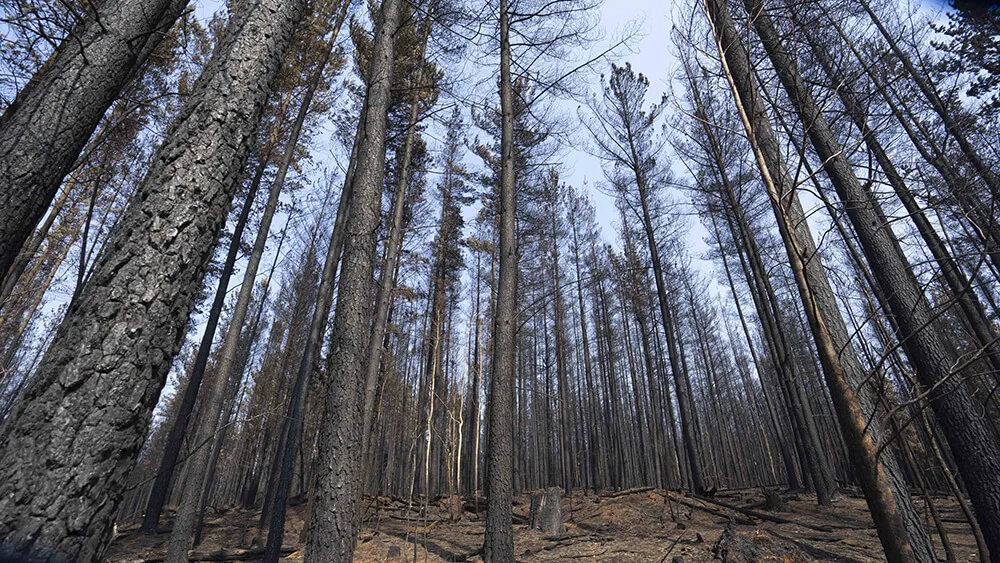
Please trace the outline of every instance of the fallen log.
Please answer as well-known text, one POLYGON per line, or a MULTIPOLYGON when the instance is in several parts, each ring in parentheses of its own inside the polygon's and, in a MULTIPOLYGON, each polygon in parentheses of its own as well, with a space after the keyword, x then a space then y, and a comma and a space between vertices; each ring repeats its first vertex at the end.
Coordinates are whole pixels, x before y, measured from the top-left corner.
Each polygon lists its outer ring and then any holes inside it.
POLYGON ((744 518, 725 513, 720 510, 701 504, 696 503, 684 497, 668 496, 671 500, 680 504, 699 510, 703 511, 728 521, 728 520, 732 520, 739 524, 746 525, 753 525, 756 523, 749 519, 744 518))
MULTIPOLYGON (((213 551, 188 551, 188 561, 242 561, 258 559, 263 557, 265 549, 263 548, 243 549, 224 549, 213 551)), ((165 556, 158 556, 134 561, 130 563, 161 563, 165 561, 165 556)), ((287 556, 298 550, 291 546, 282 546, 280 552, 282 556, 287 556)))
POLYGON ((696 495, 692 495, 692 497, 702 501, 714 504, 730 510, 736 511, 751 517, 780 524, 791 524, 822 532, 833 532, 837 529, 853 529, 849 527, 839 527, 815 525, 794 520, 747 508, 742 507, 714 499, 707 498, 696 495))
POLYGON ((600 498, 615 498, 628 495, 646 492, 654 490, 654 487, 642 487, 636 488, 628 489, 611 493, 602 494, 600 498))

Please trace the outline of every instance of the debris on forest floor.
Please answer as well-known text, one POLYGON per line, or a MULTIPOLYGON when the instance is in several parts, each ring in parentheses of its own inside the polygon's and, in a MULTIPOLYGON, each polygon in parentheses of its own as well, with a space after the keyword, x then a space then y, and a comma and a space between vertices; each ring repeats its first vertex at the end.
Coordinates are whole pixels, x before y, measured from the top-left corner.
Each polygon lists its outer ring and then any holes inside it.
MULTIPOLYGON (((770 492, 757 489, 719 491, 711 499, 652 489, 640 489, 599 495, 578 493, 561 501, 564 531, 554 535, 529 527, 531 494, 515 498, 515 552, 519 562, 571 561, 681 563, 720 561, 736 563, 826 561, 861 563, 885 561, 863 497, 846 491, 842 499, 830 507, 817 506, 814 495, 770 492)), ((480 561, 486 502, 476 499, 465 499, 461 517, 456 518, 457 499, 446 497, 431 501, 425 509, 422 499, 411 502, 381 496, 370 500, 355 558, 358 563, 407 562, 480 561)), ((200 560, 252 560, 262 538, 255 528, 260 512, 231 510, 208 515, 204 540, 196 552, 233 558, 200 560)), ((135 563, 162 560, 168 535, 146 536, 124 527, 106 555, 107 563, 135 563)), ((935 501, 959 561, 976 561, 975 542, 954 500, 936 497, 935 501)), ((305 506, 291 507, 286 523, 287 562, 302 561, 304 544, 298 542, 304 524, 305 506)), ((921 514, 925 514, 922 499, 913 499, 921 514)), ((941 552, 939 537, 932 538, 941 552)))

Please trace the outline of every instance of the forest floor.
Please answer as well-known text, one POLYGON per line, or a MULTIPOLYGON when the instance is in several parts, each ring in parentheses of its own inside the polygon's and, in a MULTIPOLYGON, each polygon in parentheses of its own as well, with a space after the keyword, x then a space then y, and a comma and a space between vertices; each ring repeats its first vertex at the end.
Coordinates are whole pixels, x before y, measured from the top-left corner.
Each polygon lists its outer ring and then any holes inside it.
MULTIPOLYGON (((769 504, 762 490, 719 491, 711 500, 646 489, 600 496, 577 494, 561 501, 566 532, 552 537, 528 528, 530 496, 515 498, 515 551, 518 561, 575 561, 672 563, 720 560, 739 563, 821 561, 864 562, 885 561, 864 499, 847 491, 832 507, 818 507, 813 496, 805 494, 784 494, 779 498, 771 493, 769 504)), ((474 505, 456 500, 431 502, 428 509, 382 497, 368 500, 370 504, 354 559, 359 563, 404 562, 478 561, 484 533, 484 510, 477 518, 474 505)), ((213 511, 207 518, 205 537, 192 560, 252 560, 253 552, 239 551, 259 545, 255 526, 260 511, 213 511)), ((147 536, 122 528, 105 557, 109 563, 161 562, 168 534, 147 536)), ((958 561, 978 561, 974 539, 954 499, 934 498, 958 561)), ((292 506, 286 525, 287 558, 282 561, 302 561, 302 543, 298 541, 303 528, 306 505, 292 506)), ((931 536, 942 560, 944 556, 937 534, 931 536)), ((922 514, 926 512, 922 499, 914 499, 922 514)))

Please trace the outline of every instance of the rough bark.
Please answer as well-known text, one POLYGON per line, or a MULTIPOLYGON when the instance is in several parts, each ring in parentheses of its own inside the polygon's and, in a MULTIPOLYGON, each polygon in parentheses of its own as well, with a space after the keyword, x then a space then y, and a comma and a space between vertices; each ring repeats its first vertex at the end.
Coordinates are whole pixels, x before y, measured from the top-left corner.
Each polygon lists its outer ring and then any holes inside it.
POLYGON ((513 124, 514 118, 511 70, 510 22, 508 0, 500 0, 499 11, 500 50, 501 146, 501 173, 499 207, 500 266, 493 332, 492 369, 488 399, 489 403, 487 481, 488 508, 484 546, 484 560, 488 563, 512 563, 514 559, 512 520, 513 468, 514 383, 516 360, 517 298, 517 253, 515 220, 516 200, 514 170, 513 124))
MULTIPOLYGON (((264 559, 266 562, 277 561, 284 532, 285 511, 292 484, 295 452, 305 404, 306 391, 318 360, 333 298, 337 271, 345 238, 347 218, 353 197, 353 181, 359 146, 364 137, 364 119, 359 125, 339 202, 338 211, 332 231, 307 336, 288 401, 281 431, 281 438, 275 452, 264 509, 261 515, 260 525, 268 524, 268 544, 264 559)), ((366 105, 362 109, 362 117, 366 112, 366 105)))
POLYGON ((324 409, 324 424, 320 434, 315 497, 311 515, 306 555, 307 560, 329 562, 352 561, 360 518, 362 442, 364 399, 365 357, 370 336, 372 279, 374 271, 376 242, 375 235, 379 221, 385 162, 385 139, 394 53, 393 37, 399 25, 400 15, 399 0, 384 0, 381 7, 373 47, 366 98, 368 109, 365 115, 365 137, 359 148, 354 184, 354 193, 346 228, 343 262, 327 370, 330 379, 324 409))
MULTIPOLYGON (((264 560, 268 562, 277 561, 284 534, 285 511, 292 484, 294 457, 305 401, 305 396, 313 370, 318 362, 332 302, 337 270, 339 265, 345 236, 347 219, 353 196, 354 177, 360 144, 364 138, 364 126, 367 104, 367 99, 363 105, 357 131, 339 200, 334 226, 330 234, 328 247, 308 331, 286 408, 281 430, 281 437, 275 450, 260 522, 261 527, 268 524, 268 537, 264 560)), ((334 30, 334 35, 338 34, 351 1, 346 0, 334 30)))
POLYGON ((212 346, 236 261, 238 257, 243 234, 264 170, 264 164, 260 163, 233 232, 229 250, 226 257, 195 361, 182 398, 174 424, 170 428, 159 467, 148 500, 140 531, 149 534, 155 534, 159 526, 160 515, 166 503, 171 481, 183 444, 186 427, 193 412, 195 404, 207 366, 212 346))
POLYGON ((14 263, 21 248, 51 203, 63 179, 68 173, 105 113, 188 5, 188 0, 110 0, 88 10, 88 14, 65 39, 0 117, 0 183, 4 188, 0 194, 0 278, 4 277, 14 263))
POLYGON ((193 445, 207 445, 195 450, 188 461, 189 472, 168 545, 167 563, 182 563, 195 535, 201 509, 202 491, 210 486, 209 473, 211 453, 219 449, 219 438, 216 434, 227 395, 226 388, 231 379, 240 377, 240 351, 243 331, 256 284, 256 276, 264 253, 272 222, 288 170, 292 162, 310 105, 332 51, 332 44, 311 76, 294 122, 279 166, 270 188, 268 198, 247 263, 228 331, 222 345, 218 366, 207 383, 201 408, 202 422, 194 434, 193 445), (208 444, 214 441, 215 445, 209 449, 208 444))
POLYGON ((242 165, 246 158, 269 91, 304 1, 266 0, 243 17, 240 33, 228 36, 216 52, 154 158, 153 165, 78 300, 68 312, 23 399, 2 433, 4 466, 0 471, 0 530, 7 552, 35 552, 50 559, 97 560, 110 538, 111 523, 174 355, 178 350, 216 239, 224 222, 242 165))

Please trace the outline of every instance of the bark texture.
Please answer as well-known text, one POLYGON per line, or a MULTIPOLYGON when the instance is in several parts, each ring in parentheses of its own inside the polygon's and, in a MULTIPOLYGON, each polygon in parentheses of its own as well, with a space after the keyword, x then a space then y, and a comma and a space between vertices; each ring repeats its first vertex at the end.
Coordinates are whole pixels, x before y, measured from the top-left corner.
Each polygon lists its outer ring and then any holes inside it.
POLYGON ((172 360, 178 350, 217 236, 225 220, 238 176, 247 155, 273 79, 305 1, 295 0, 265 0, 235 22, 194 88, 194 93, 169 131, 148 174, 80 296, 68 312, 23 399, 0 435, 4 463, 0 471, 0 534, 5 552, 28 553, 50 560, 97 561, 109 539, 114 516, 172 360))
POLYGON ((489 563, 510 563, 514 561, 512 518, 513 480, 513 441, 517 311, 517 253, 515 215, 516 203, 513 142, 514 128, 513 91, 511 77, 510 23, 507 0, 500 0, 499 11, 500 39, 501 157, 501 173, 499 211, 499 275, 493 333, 492 370, 488 400, 487 489, 488 505, 484 549, 484 560, 489 563))
POLYGON ((306 556, 308 561, 351 562, 357 540, 362 476, 365 360, 370 334, 372 290, 376 247, 375 236, 381 215, 381 196, 384 184, 385 142, 394 50, 394 36, 399 25, 400 13, 399 0, 386 0, 382 3, 373 48, 365 118, 365 136, 359 148, 354 183, 354 192, 346 227, 343 258, 327 373, 330 379, 324 409, 324 422, 320 437, 315 496, 311 514, 306 556))
POLYGON ((68 173, 107 110, 117 98, 188 4, 188 0, 110 0, 95 7, 60 45, 0 117, 0 226, 0 279, 6 275, 22 246, 53 200, 61 182, 68 173))

